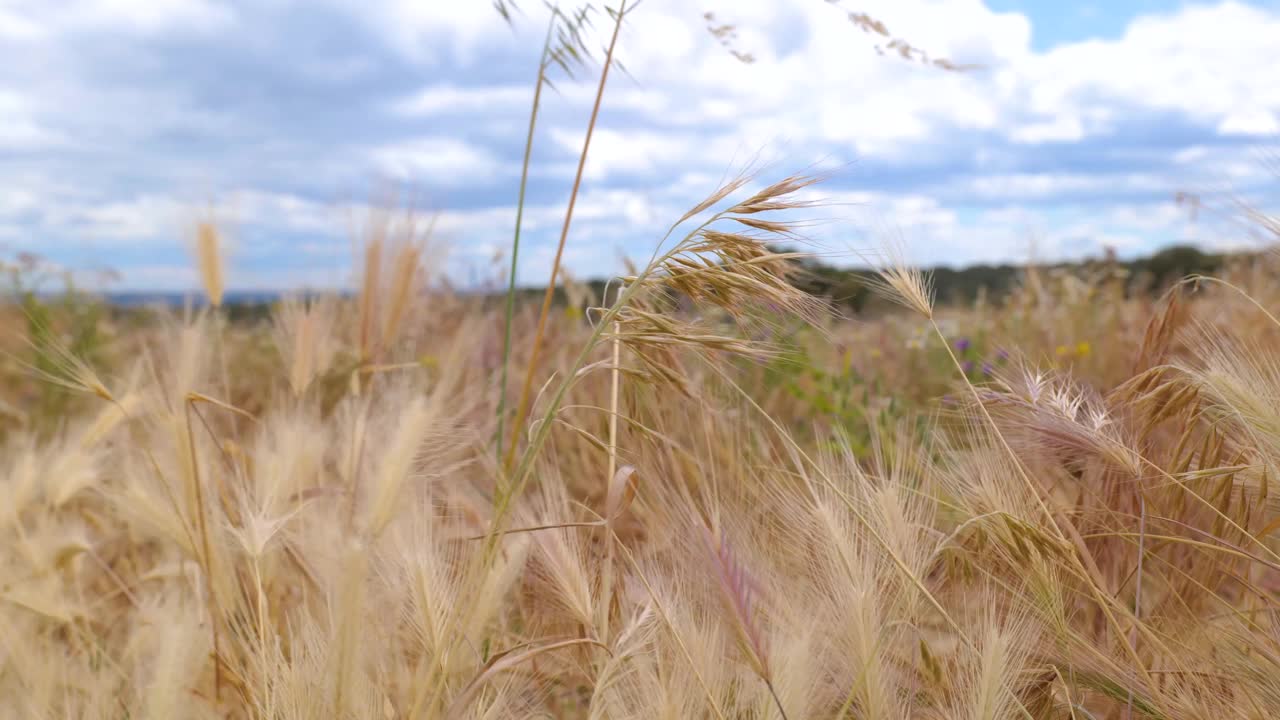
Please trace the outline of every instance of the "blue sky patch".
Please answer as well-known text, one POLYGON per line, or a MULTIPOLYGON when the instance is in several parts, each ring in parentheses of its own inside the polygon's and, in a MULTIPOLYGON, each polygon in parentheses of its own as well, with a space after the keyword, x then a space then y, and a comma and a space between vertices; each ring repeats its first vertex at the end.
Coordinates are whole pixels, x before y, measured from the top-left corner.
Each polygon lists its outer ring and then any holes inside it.
MULTIPOLYGON (((918 262, 947 265, 1095 255, 1110 247, 1131 256, 1190 238, 1217 248, 1253 242, 1232 214, 1232 198, 1271 207, 1276 179, 1266 166, 1280 128, 1280 94, 1271 67, 1280 26, 1280 3, 1049 2, 1036 0, 735 1, 646 0, 624 28, 619 53, 630 74, 611 77, 565 261, 580 278, 617 272, 623 256, 647 257, 668 224, 714 189, 719 179, 754 162, 764 179, 813 166, 830 170, 832 178, 816 192, 832 204, 814 214, 813 241, 834 255, 871 251, 887 238, 902 238, 918 262), (968 73, 949 73, 875 52, 878 39, 847 22, 851 11, 867 12, 928 55, 983 66, 968 73), (738 29, 732 45, 756 60, 740 63, 706 31, 705 11, 738 29), (1181 191, 1203 195, 1209 208, 1193 222, 1173 198, 1181 191)), ((545 12, 532 0, 510 27, 487 4, 276 0, 272 2, 23 0, 0 8, 0 115, 0 253, 36 251, 73 269, 114 268, 121 288, 180 290, 195 286, 186 249, 192 224, 212 207, 231 239, 231 288, 343 287, 351 282, 352 242, 367 226, 371 204, 394 198, 435 219, 434 233, 454 280, 465 285, 496 277, 511 234, 524 133, 545 12)), ((535 148, 520 279, 534 285, 546 276, 592 99, 595 65, 546 95, 535 148)))

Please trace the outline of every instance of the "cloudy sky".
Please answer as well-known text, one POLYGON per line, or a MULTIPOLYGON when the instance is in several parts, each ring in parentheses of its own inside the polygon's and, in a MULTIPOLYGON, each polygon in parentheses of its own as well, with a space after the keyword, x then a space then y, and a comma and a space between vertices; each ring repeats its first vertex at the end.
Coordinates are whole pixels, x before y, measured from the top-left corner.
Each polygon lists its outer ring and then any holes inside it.
MULTIPOLYGON (((1092 255, 1109 245, 1130 256, 1189 239, 1216 246, 1250 241, 1226 211, 1203 214, 1194 225, 1172 199, 1178 190, 1274 204, 1276 179, 1264 162, 1280 136, 1280 85, 1275 74, 1280 3, 1005 0, 644 0, 622 31, 619 54, 629 74, 610 78, 566 257, 576 276, 601 276, 619 268, 619 257, 647 255, 665 227, 733 172, 754 161, 765 179, 808 167, 833 171, 820 194, 832 202, 813 232, 831 252, 866 250, 891 237, 904 241, 917 262, 951 264, 1092 255), (960 75, 876 54, 876 40, 846 20, 849 11, 866 12, 928 54, 982 67, 960 75), (738 28, 733 47, 756 61, 740 63, 706 31, 705 11, 738 28)), ((231 287, 345 286, 364 205, 398 187, 435 226, 456 280, 474 283, 495 273, 493 258, 509 245, 528 107, 546 17, 538 0, 524 0, 512 27, 484 0, 0 0, 0 255, 32 250, 71 268, 112 268, 122 276, 116 288, 183 289, 193 286, 186 240, 191 222, 211 203, 232 232, 231 287)), ((557 75, 536 139, 521 279, 536 284, 548 270, 594 90, 594 66, 575 82, 557 75)))

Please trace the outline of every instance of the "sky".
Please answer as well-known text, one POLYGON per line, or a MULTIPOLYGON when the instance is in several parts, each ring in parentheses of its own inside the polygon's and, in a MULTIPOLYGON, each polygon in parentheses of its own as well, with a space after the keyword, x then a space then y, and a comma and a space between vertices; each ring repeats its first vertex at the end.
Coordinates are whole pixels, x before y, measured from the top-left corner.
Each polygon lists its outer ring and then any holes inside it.
MULTIPOLYGON (((734 174, 750 166, 763 183, 803 169, 825 173, 808 232, 832 263, 851 263, 887 242, 900 243, 917 263, 953 265, 1097 256, 1106 246, 1132 257, 1183 241, 1228 248, 1258 242, 1231 210, 1234 199, 1274 208, 1278 177, 1268 166, 1280 136, 1280 86, 1273 71, 1280 2, 1062 2, 1047 0, 642 0, 621 31, 618 54, 626 72, 610 75, 565 256, 566 267, 576 277, 604 277, 621 269, 623 257, 647 258, 672 222, 734 174), (847 21, 849 12, 865 12, 927 54, 978 67, 957 74, 876 52, 877 39, 847 21), (741 63, 708 32, 704 12, 737 28, 731 47, 756 59, 741 63), (1201 195, 1207 208, 1195 217, 1173 200, 1179 191, 1201 195)), ((211 213, 227 231, 230 288, 349 287, 355 239, 370 226, 374 206, 409 206, 430 229, 445 272, 460 286, 498 279, 510 244, 527 120, 547 15, 540 0, 524 0, 508 25, 486 0, 58 0, 0 0, 0 257, 31 251, 86 276, 105 268, 117 274, 112 289, 184 290, 196 287, 189 250, 193 223, 211 213)), ((598 77, 598 62, 568 76, 553 72, 534 144, 519 279, 529 285, 546 281, 598 77)), ((599 13, 589 45, 600 49, 609 18, 599 13)))

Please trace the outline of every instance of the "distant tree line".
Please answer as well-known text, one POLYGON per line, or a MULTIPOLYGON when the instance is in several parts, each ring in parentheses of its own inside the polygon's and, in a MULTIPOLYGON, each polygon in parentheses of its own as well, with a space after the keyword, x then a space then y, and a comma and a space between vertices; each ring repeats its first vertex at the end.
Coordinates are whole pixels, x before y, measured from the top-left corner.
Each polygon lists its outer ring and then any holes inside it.
MULTIPOLYGON (((1042 271, 1061 269, 1082 274, 1091 274, 1109 270, 1122 270, 1131 293, 1157 292, 1189 274, 1214 274, 1221 270, 1229 259, 1242 259, 1246 256, 1205 252, 1193 246, 1179 245, 1166 248, 1152 255, 1128 260, 1119 260, 1112 256, 1072 262, 1042 264, 1035 266, 1042 271)), ((943 304, 968 304, 976 300, 981 292, 989 301, 998 302, 1021 282, 1028 268, 1026 264, 979 264, 959 269, 944 266, 929 268, 937 301, 943 304)), ((872 269, 843 269, 813 261, 805 262, 805 274, 798 284, 813 294, 828 298, 841 308, 855 312, 863 311, 872 301, 872 294, 867 281, 875 275, 872 269)))
MULTIPOLYGON (((1036 265, 1042 271, 1064 270, 1084 276, 1098 276, 1106 270, 1122 270, 1131 293, 1155 293, 1190 274, 1216 274, 1228 261, 1248 259, 1247 255, 1204 252, 1194 246, 1172 246, 1149 256, 1128 260, 1119 260, 1112 257, 1036 265)), ((943 266, 928 268, 939 304, 970 304, 983 294, 988 301, 998 303, 1022 281, 1028 268, 1026 264, 980 264, 959 269, 943 266)), ((841 311, 852 314, 874 312, 885 305, 876 299, 869 285, 876 272, 868 268, 838 268, 813 259, 805 259, 795 281, 797 286, 828 300, 841 311)), ((559 307, 602 304, 606 281, 599 279, 580 283, 570 293, 562 286, 557 288, 552 301, 559 307)), ((232 322, 255 322, 267 319, 273 300, 251 295, 242 298, 230 297, 224 308, 232 322)), ((545 288, 526 287, 516 289, 519 303, 540 303, 545 288)), ((497 307, 503 302, 505 290, 493 288, 481 293, 497 307)), ((117 314, 134 315, 142 309, 129 303, 118 305, 112 303, 117 314)))
MULTIPOLYGON (((1123 270, 1130 292, 1154 294, 1189 274, 1213 274, 1219 272, 1230 259, 1244 259, 1246 255, 1205 252, 1193 246, 1179 245, 1166 248, 1149 256, 1126 260, 1108 257, 1069 262, 1039 264, 1037 268, 1047 272, 1058 269, 1084 274, 1094 271, 1123 270)), ((982 292, 990 302, 998 302, 1020 283, 1028 268, 1027 264, 979 264, 959 269, 943 266, 929 268, 937 300, 940 304, 966 304, 974 302, 982 292)), ((796 278, 796 285, 815 295, 828 299, 838 308, 846 312, 858 313, 870 310, 876 303, 868 281, 874 278, 875 271, 868 268, 839 268, 808 258, 803 263, 803 272, 796 278)), ((586 283, 597 303, 604 289, 605 280, 594 280, 586 283)), ((538 297, 544 290, 529 288, 520 291, 523 300, 538 297)), ((567 295, 559 288, 555 298, 557 304, 567 303, 567 295)))

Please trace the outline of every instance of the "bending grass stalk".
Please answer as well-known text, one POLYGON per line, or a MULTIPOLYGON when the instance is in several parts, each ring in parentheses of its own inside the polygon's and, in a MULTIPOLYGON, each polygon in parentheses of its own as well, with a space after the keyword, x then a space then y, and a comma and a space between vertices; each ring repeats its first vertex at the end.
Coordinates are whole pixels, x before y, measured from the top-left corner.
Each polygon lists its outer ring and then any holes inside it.
MULTIPOLYGON (((256 620, 257 638, 259 645, 259 651, 264 655, 268 652, 267 628, 269 605, 262 578, 261 559, 259 555, 253 555, 252 560, 252 565, 256 603, 256 620)), ((263 698, 267 705, 267 717, 273 717, 275 713, 275 696, 271 691, 271 679, 268 674, 264 672, 261 678, 263 698)))
MULTIPOLYGON (((898 555, 886 539, 877 532, 868 519, 811 457, 798 445, 778 422, 774 419, 743 389, 721 370, 712 365, 712 369, 739 394, 776 430, 792 452, 811 466, 829 489, 837 496, 881 547, 898 568, 911 582, 959 638, 967 649, 973 652, 978 652, 978 647, 921 581, 898 555)), ((1021 700, 1015 697, 1020 713, 1030 720, 1034 719, 1021 700)))
MULTIPOLYGON (((1224 613, 1209 616, 1209 619, 1217 619, 1230 616, 1235 618, 1248 625, 1252 631, 1260 633, 1271 632, 1263 627, 1251 616, 1257 612, 1272 612, 1268 610, 1250 612, 1235 608, 1226 600, 1199 580, 1195 578, 1172 562, 1153 553, 1153 559, 1161 563, 1169 570, 1176 574, 1201 591, 1209 598, 1224 605, 1225 609, 1224 613)), ((1259 589, 1250 586, 1250 589, 1260 595, 1265 593, 1259 589)), ((1247 585, 1243 581, 1241 585, 1247 585)))
POLYGON ((190 392, 185 399, 186 431, 196 503, 197 525, 204 557, 204 570, 210 613, 214 660, 215 684, 215 699, 219 699, 222 682, 222 662, 220 652, 220 634, 218 628, 220 611, 213 585, 213 559, 206 518, 207 512, 197 459, 191 413, 195 413, 211 436, 216 438, 207 422, 196 407, 196 402, 205 402, 229 410, 233 416, 241 414, 256 422, 256 418, 247 411, 197 392, 190 392))
MULTIPOLYGON (((1255 536, 1219 510, 1211 503, 1184 485, 1172 475, 1140 454, 1138 458, 1169 480, 1181 486, 1196 499, 1206 506, 1228 525, 1252 540, 1261 548, 1275 559, 1280 561, 1280 555, 1268 545, 1262 541, 1261 537, 1255 536)), ((1238 294, 1264 314, 1273 325, 1280 329, 1280 320, 1258 301, 1241 288, 1225 280, 1203 275, 1192 275, 1184 279, 1180 284, 1197 284, 1204 282, 1222 285, 1238 294)), ((1253 435, 1253 430, 1248 431, 1253 435)))
MULTIPOLYGON (((714 214, 688 232, 664 254, 661 249, 675 232, 677 227, 690 218, 693 213, 687 214, 670 227, 659 242, 650 263, 626 285, 613 305, 606 310, 568 368, 548 400, 547 407, 539 421, 532 424, 530 440, 514 470, 501 479, 494 496, 493 511, 484 551, 473 556, 470 572, 479 572, 490 565, 496 556, 509 511, 514 501, 521 493, 530 475, 534 461, 545 443, 554 424, 552 420, 563 404, 565 396, 586 364, 589 356, 597 347, 605 331, 614 324, 618 315, 666 261, 684 251, 688 243, 705 229, 729 215, 733 208, 714 214)), ((517 442, 508 447, 508 457, 513 456, 517 442)), ((704 210, 711 205, 708 201, 696 210, 704 210)), ((723 190, 712 197, 721 198, 726 194, 723 190)), ((415 702, 415 712, 422 702, 415 702)))
MULTIPOLYGON (((227 318, 226 312, 219 305, 213 308, 212 317, 215 329, 214 336, 215 350, 218 360, 223 390, 223 396, 231 400, 232 396, 232 391, 226 347, 225 337, 227 318)), ((233 433, 239 434, 239 422, 237 416, 241 412, 233 412, 230 418, 233 433)))
POLYGON ((772 681, 766 678, 762 678, 768 690, 774 701, 782 720, 789 720, 782 703, 773 685, 772 681))
MULTIPOLYGON (((1083 539, 1069 521, 1063 521, 1071 529, 1070 538, 1049 508, 1018 457, 1000 431, 977 390, 965 373, 948 340, 930 312, 928 319, 935 333, 941 341, 952 363, 975 400, 984 418, 989 424, 1004 450, 1012 460, 1020 478, 1031 492, 1049 524, 1062 541, 1072 543, 1077 549, 1077 553, 1070 555, 1080 566, 1088 586, 1108 624, 1119 634, 1123 632, 1119 622, 1111 610, 1112 599, 1102 591, 1101 572, 1086 551, 1083 539)), ((1154 683, 1150 672, 1137 653, 1133 645, 1125 644, 1131 658, 1149 684, 1154 683)), ((1136 617, 1131 630, 1140 632, 1144 629, 1136 617)))
POLYGON ((198 466, 191 415, 195 398, 188 397, 184 403, 186 419, 186 432, 191 468, 191 475, 196 502, 197 524, 204 558, 205 588, 208 598, 210 614, 214 660, 215 686, 215 699, 220 699, 222 681, 219 630, 219 613, 216 594, 213 588, 212 556, 206 517, 206 510, 203 490, 198 466))
POLYGON ((524 661, 534 659, 537 655, 568 647, 583 645, 593 645, 608 650, 597 640, 590 638, 573 638, 548 643, 540 646, 531 646, 527 644, 498 653, 488 660, 479 674, 464 687, 445 712, 444 717, 448 720, 454 720, 462 717, 471 700, 475 697, 486 682, 499 673, 509 671, 524 661), (526 650, 516 651, 524 647, 530 647, 526 650))
MULTIPOLYGON (((571 364, 549 399, 541 420, 533 426, 533 434, 518 466, 495 491, 493 516, 487 533, 484 552, 476 554, 470 564, 470 572, 478 573, 491 564, 496 556, 501 538, 505 535, 504 524, 514 499, 520 495, 531 471, 533 462, 547 438, 553 425, 551 421, 563 404, 564 398, 607 328, 613 324, 619 312, 627 306, 649 277, 669 258, 681 252, 686 243, 704 229, 721 220, 727 214, 720 211, 688 232, 670 250, 660 255, 656 250, 650 262, 620 294, 613 306, 607 309, 571 364)), ((657 246, 662 247, 680 224, 687 220, 686 216, 670 227, 657 246)), ((409 717, 415 717, 426 696, 419 696, 409 717)), ((477 607, 473 605, 467 610, 468 619, 477 607)), ((625 554, 628 550, 619 544, 625 554)), ((723 717, 717 707, 717 716, 723 717)), ((509 451, 517 445, 513 442, 509 451)))
MULTIPOLYGON (((1145 456, 1140 451, 1134 455, 1142 464, 1161 476, 1169 484, 1178 486, 1182 491, 1202 505, 1218 519, 1222 521, 1225 525, 1237 531, 1277 561, 1280 562, 1280 554, 1263 541, 1263 535, 1252 533, 1238 523, 1220 509, 1208 499, 1188 486, 1180 479, 1145 456)), ((1270 317, 1270 313, 1250 297, 1244 296, 1270 317)), ((1276 325, 1280 328, 1280 320, 1276 325)), ((1229 287, 1236 288, 1224 282, 1229 287)), ((1254 435, 1250 429, 1250 436, 1254 435)), ((1211 280, 1214 278, 1202 278, 1211 280)))
POLYGON ((706 697, 709 706, 719 720, 727 720, 710 688, 699 669, 698 665, 678 632, 674 623, 660 601, 656 592, 641 568, 630 549, 622 543, 612 528, 607 528, 612 540, 616 542, 630 565, 637 578, 645 588, 657 612, 669 629, 673 638, 689 666, 698 684, 706 697))
MULTIPOLYGON (((607 486, 612 483, 617 472, 617 441, 621 351, 621 340, 619 336, 619 324, 614 322, 614 338, 612 342, 612 357, 608 449, 608 468, 605 480, 607 486)), ((614 551, 612 534, 606 538, 605 558, 601 591, 603 608, 600 620, 602 638, 607 638, 613 598, 613 589, 614 551)))
POLYGON ((1215 544, 1178 536, 1146 533, 1144 529, 1145 523, 1140 517, 1140 532, 1101 532, 1084 535, 1085 538, 1136 538, 1142 547, 1144 539, 1170 544, 1179 544, 1205 551, 1222 554, 1231 557, 1256 563, 1274 571, 1280 571, 1280 567, 1263 559, 1233 547, 1215 544))
MULTIPOLYGON (((871 663, 865 663, 850 684, 850 688, 845 700, 840 707, 834 717, 839 718, 850 717, 849 712, 857 698, 859 691, 867 688, 866 680, 871 663)), ((878 633, 872 648, 873 652, 879 652, 887 633, 882 631, 878 633)))
POLYGON ((1190 284, 1197 285, 1202 282, 1217 284, 1222 285, 1234 291, 1248 301, 1265 315, 1271 323, 1280 328, 1280 320, 1268 310, 1259 302, 1242 289, 1228 281, 1218 278, 1198 274, 1189 276, 1183 280, 1181 284, 1190 284))
POLYGON ((522 164, 521 180, 519 188, 505 311, 503 349, 497 409, 496 450, 499 461, 503 456, 506 413, 506 401, 512 330, 515 304, 515 293, 521 232, 531 154, 540 104, 541 92, 544 84, 553 31, 558 16, 554 12, 548 24, 546 37, 544 41, 530 114, 522 164))
MULTIPOLYGON (((551 421, 562 405, 564 398, 590 354, 597 346, 606 329, 612 325, 619 313, 645 284, 646 280, 669 258, 681 252, 685 243, 709 226, 722 219, 726 213, 721 212, 714 215, 690 231, 666 253, 657 255, 623 291, 613 306, 605 312, 550 397, 540 421, 534 424, 529 444, 522 455, 520 462, 497 489, 494 500, 494 508, 484 560, 485 564, 490 561, 497 547, 497 539, 501 537, 506 514, 526 483, 534 460, 548 436, 553 425, 551 421)), ((673 225, 658 245, 663 245, 675 230, 673 225)), ((507 451, 511 454, 517 445, 514 441, 507 451)))
POLYGON ((537 325, 522 389, 513 423, 513 438, 506 452, 503 468, 509 471, 514 463, 517 437, 526 415, 540 348, 555 289, 559 269, 584 171, 591 140, 598 116, 621 26, 626 12, 626 0, 623 0, 615 15, 615 24, 605 57, 600 79, 577 168, 556 253, 554 258, 537 325))
POLYGON ((775 429, 791 451, 816 471, 823 482, 842 502, 882 548, 901 572, 905 574, 969 649, 976 650, 977 646, 964 632, 960 626, 898 555, 890 544, 872 525, 867 517, 804 450, 791 437, 780 424, 767 413, 746 391, 719 368, 709 365, 717 374, 775 429))
MULTIPOLYGON (((1146 529, 1146 509, 1145 500, 1142 496, 1142 488, 1139 486, 1139 506, 1140 516, 1139 523, 1138 554, 1136 567, 1134 613, 1136 622, 1141 622, 1141 608, 1143 578, 1143 562, 1145 551, 1146 529)), ((1134 701, 1134 692, 1130 687, 1126 710, 1126 720, 1131 719, 1134 701)), ((1132 647, 1132 652, 1136 653, 1137 639, 1136 625, 1130 636, 1130 643, 1132 647)))

